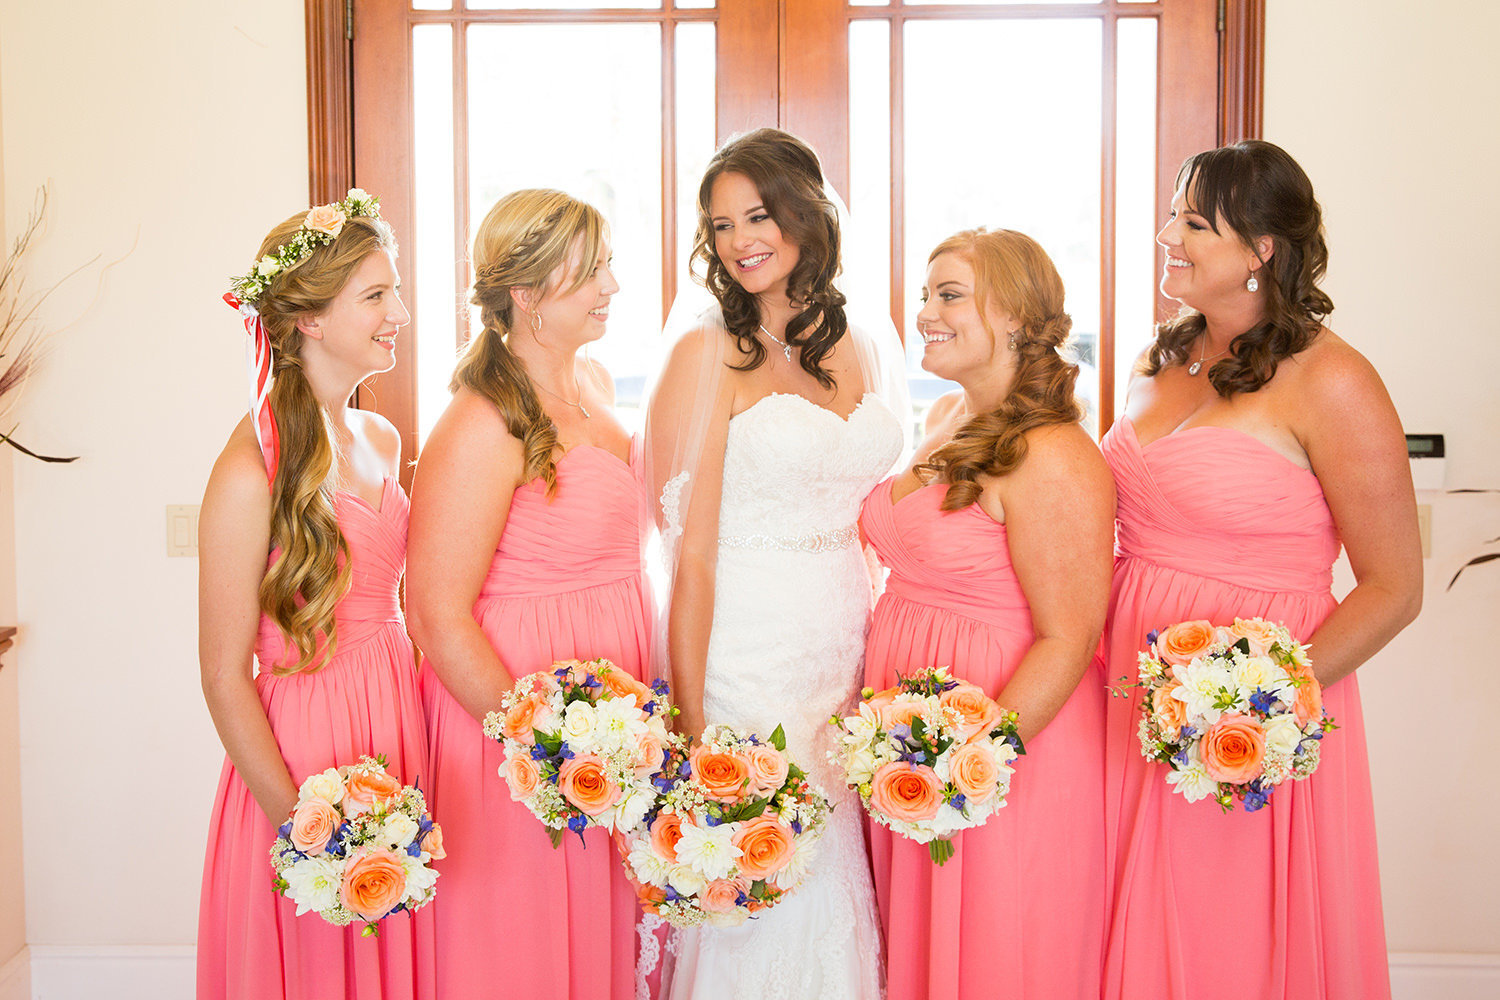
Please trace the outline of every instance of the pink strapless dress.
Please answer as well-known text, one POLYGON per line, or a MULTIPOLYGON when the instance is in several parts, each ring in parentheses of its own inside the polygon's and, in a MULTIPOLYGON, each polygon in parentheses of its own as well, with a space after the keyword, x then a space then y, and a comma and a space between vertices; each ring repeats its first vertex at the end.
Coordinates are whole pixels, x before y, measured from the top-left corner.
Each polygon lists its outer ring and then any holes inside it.
MULTIPOLYGON (((336 653, 321 670, 277 677, 270 668, 296 659, 275 623, 262 616, 256 650, 258 692, 292 779, 298 783, 314 772, 357 762, 361 755, 386 754, 388 770, 404 783, 429 788, 428 744, 412 648, 400 608, 398 588, 404 571, 408 502, 395 478, 386 479, 379 511, 350 493, 337 493, 334 508, 349 549, 352 577, 350 590, 336 607, 336 653)), ((433 912, 438 900, 414 914, 398 914, 381 921, 379 936, 361 937, 361 924, 341 929, 310 913, 295 917, 295 904, 274 893, 269 852, 277 834, 230 763, 225 760, 212 817, 202 887, 197 948, 197 997, 251 1000, 355 998, 362 1000, 435 997, 433 958, 433 912)), ((439 877, 438 901, 446 887, 439 877)))
MULTIPOLYGON (((554 849, 545 828, 522 804, 512 801, 506 781, 496 773, 504 754, 427 668, 421 676, 434 756, 432 795, 448 848, 437 911, 438 985, 442 998, 525 997, 552 1000, 634 999, 636 898, 606 832, 591 828, 582 839, 569 832, 554 849)), ((638 678, 647 673, 653 609, 645 574, 644 545, 649 514, 636 468, 603 449, 577 445, 558 460, 556 493, 550 503, 539 479, 516 489, 499 546, 472 612, 509 671, 518 676, 550 667, 555 660, 605 657, 638 678)))
MULTIPOLYGON (((1324 705, 1340 726, 1322 742, 1320 767, 1310 779, 1280 785, 1261 811, 1224 813, 1210 801, 1188 802, 1165 783, 1163 766, 1143 759, 1136 739, 1140 689, 1109 703, 1106 800, 1114 899, 1106 957, 1104 997, 1134 1000, 1384 1000, 1389 986, 1366 741, 1356 678, 1351 675, 1324 690, 1324 705)), ((1237 429, 1206 426, 1179 431, 1142 449, 1131 422, 1121 418, 1102 442, 1118 488, 1117 560, 1107 638, 1111 680, 1134 680, 1136 659, 1148 631, 1184 620, 1206 619, 1220 625, 1252 615, 1283 623, 1305 642, 1337 604, 1330 592, 1331 568, 1341 545, 1317 477, 1237 429)))
MULTIPOLYGON (((1102 800, 1105 692, 1097 664, 1018 763, 1008 804, 982 826, 956 835, 954 856, 941 868, 931 862, 928 849, 873 823, 869 824, 875 885, 885 934, 890 1000, 1026 998, 1030 1000, 1098 1000, 1105 917, 1105 848, 1102 800)), ((865 502, 860 524, 891 574, 875 610, 866 656, 866 684, 878 690, 895 685, 898 673, 926 666, 950 666, 954 674, 997 696, 1033 642, 1031 615, 1009 557, 1006 530, 975 505, 947 513, 939 508, 948 487, 933 483, 892 504, 890 479, 876 487, 865 502)))

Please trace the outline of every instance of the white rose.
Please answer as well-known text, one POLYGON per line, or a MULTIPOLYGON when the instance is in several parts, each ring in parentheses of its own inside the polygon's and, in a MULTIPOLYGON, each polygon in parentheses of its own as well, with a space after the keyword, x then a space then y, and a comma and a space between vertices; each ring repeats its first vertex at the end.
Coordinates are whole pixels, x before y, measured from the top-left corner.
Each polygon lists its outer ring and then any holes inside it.
POLYGON ((848 783, 857 785, 872 781, 878 766, 874 752, 867 747, 849 755, 848 759, 845 765, 848 783))
POLYGON ((331 805, 337 805, 342 799, 344 792, 344 783, 337 770, 332 767, 322 772, 311 775, 304 781, 299 791, 299 801, 314 798, 319 799, 331 805))
POLYGON ((417 823, 404 813, 394 812, 387 817, 382 826, 379 841, 393 849, 400 849, 409 846, 419 831, 417 823))
POLYGON ((1293 754, 1303 738, 1303 734, 1293 714, 1283 714, 1270 717, 1263 722, 1267 750, 1288 755, 1293 754))
POLYGON ((265 278, 269 278, 275 276, 280 270, 280 264, 272 257, 268 255, 259 260, 254 272, 259 276, 265 278))
POLYGON ((675 864, 670 867, 667 874, 667 883, 678 893, 685 896, 691 896, 702 890, 707 885, 707 880, 698 872, 690 866, 685 864, 675 864))
POLYGON ((575 752, 586 752, 592 749, 594 744, 594 733, 596 722, 596 712, 593 706, 578 700, 568 705, 563 718, 561 733, 562 737, 575 752))

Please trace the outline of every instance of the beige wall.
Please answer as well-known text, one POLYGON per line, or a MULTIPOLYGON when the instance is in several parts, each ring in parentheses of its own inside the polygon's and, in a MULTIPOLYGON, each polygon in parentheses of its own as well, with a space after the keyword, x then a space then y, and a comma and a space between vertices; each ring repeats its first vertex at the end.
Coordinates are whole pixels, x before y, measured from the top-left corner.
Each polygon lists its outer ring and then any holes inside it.
MULTIPOLYGON (((244 268, 265 229, 307 198, 301 2, 215 3, 10 0, 0 6, 0 163, 5 221, 14 228, 41 182, 52 182, 53 215, 33 263, 38 281, 57 278, 98 253, 114 267, 90 266, 47 305, 42 318, 61 332, 21 414, 35 447, 84 455, 74 466, 0 465, 0 487, 14 479, 15 532, 0 501, 0 618, 5 617, 11 540, 25 643, 0 676, 0 733, 14 733, 14 685, 20 684, 27 935, 37 945, 183 944, 193 941, 200 856, 221 752, 199 697, 195 651, 195 560, 165 557, 163 506, 197 502, 212 458, 243 407, 241 333, 217 295, 227 276, 244 268)), ((1490 296, 1500 222, 1493 107, 1500 78, 1486 41, 1500 36, 1500 9, 1480 0, 1414 7, 1394 0, 1270 0, 1266 132, 1307 166, 1328 212, 1336 327, 1380 368, 1410 429, 1448 434, 1451 486, 1500 486, 1500 397, 1489 384, 1500 367, 1500 332, 1490 296)), ((1500 675, 1493 667, 1500 638, 1500 566, 1481 567, 1448 596, 1440 587, 1479 542, 1500 533, 1500 498, 1434 497, 1434 549, 1423 618, 1362 673, 1372 741, 1390 944, 1395 951, 1500 952, 1495 834, 1500 812, 1471 763, 1494 739, 1500 675)), ((0 963, 17 937, 6 864, 16 840, 0 825, 0 963)), ((0 740, 0 817, 10 816, 15 784, 0 740)))
MULTIPOLYGON (((1500 71, 1492 46, 1500 31, 1500 6, 1486 0, 1454 0, 1418 5, 1390 0, 1273 0, 1268 4, 1265 136, 1287 148, 1306 167, 1325 209, 1331 259, 1327 287, 1337 307, 1329 325, 1366 354, 1384 377, 1408 431, 1446 434, 1449 487, 1500 488, 1500 316, 1494 296, 1500 228, 1500 147, 1495 128, 1500 71)), ((1479 762, 1493 755, 1500 704, 1500 563, 1476 567, 1448 594, 1443 589, 1458 566, 1500 532, 1500 496, 1451 496, 1419 495, 1433 507, 1433 554, 1427 562, 1425 607, 1418 621, 1360 671, 1376 794, 1388 941, 1392 951, 1500 953, 1500 855, 1494 850, 1500 810, 1479 762)))
POLYGON ((27 632, 19 674, 28 940, 34 945, 182 944, 195 937, 198 880, 210 805, 222 754, 202 702, 196 670, 196 559, 166 557, 164 506, 198 502, 213 458, 245 406, 243 328, 218 298, 229 276, 246 268, 267 228, 307 202, 303 4, 297 0, 199 3, 176 0, 8 0, 0 6, 0 114, 4 137, 5 219, 16 226, 40 183, 51 184, 50 222, 32 263, 36 280, 47 283, 101 254, 48 303, 41 316, 58 333, 21 413, 32 448, 83 455, 70 467, 15 464, 15 543, 20 619, 27 632))

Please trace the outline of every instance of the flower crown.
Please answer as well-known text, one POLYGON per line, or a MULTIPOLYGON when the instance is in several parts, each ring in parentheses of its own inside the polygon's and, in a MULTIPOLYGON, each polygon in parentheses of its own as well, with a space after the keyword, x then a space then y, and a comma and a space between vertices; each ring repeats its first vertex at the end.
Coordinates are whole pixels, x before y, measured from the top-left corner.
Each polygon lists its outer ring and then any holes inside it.
POLYGON ((276 276, 298 265, 320 247, 331 243, 339 234, 348 218, 360 216, 379 219, 379 199, 368 194, 362 188, 351 188, 343 201, 316 207, 307 212, 300 228, 290 241, 278 247, 275 253, 263 257, 245 274, 233 279, 231 289, 235 297, 244 305, 253 307, 276 276))

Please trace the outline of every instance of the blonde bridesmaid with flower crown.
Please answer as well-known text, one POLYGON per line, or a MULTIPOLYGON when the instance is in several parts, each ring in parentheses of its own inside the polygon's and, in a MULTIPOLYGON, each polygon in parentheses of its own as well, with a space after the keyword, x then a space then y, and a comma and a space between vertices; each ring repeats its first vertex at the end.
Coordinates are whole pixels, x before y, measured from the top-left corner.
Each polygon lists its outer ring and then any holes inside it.
POLYGON ((1104 932, 1105 862, 1102 798, 1105 690, 1094 657, 1104 622, 1112 563, 1113 485, 1099 449, 1082 426, 1073 390, 1079 367, 1059 354, 1071 329, 1061 278, 1041 246, 1021 232, 979 229, 959 232, 931 253, 917 327, 924 341, 923 368, 962 387, 934 405, 912 467, 877 486, 863 504, 860 527, 891 575, 875 609, 866 651, 865 682, 878 691, 895 686, 899 675, 941 665, 1017 714, 1028 753, 1017 760, 1008 803, 983 825, 953 836, 954 855, 939 868, 926 847, 872 822, 870 829, 873 870, 887 949, 889 1000, 1097 1000, 1104 932))
POLYGON ((475 236, 473 298, 484 324, 463 353, 454 378, 454 398, 425 445, 414 481, 409 599, 413 635, 432 667, 422 675, 435 761, 430 789, 435 816, 451 845, 437 904, 439 992, 445 998, 509 996, 556 1000, 628 1000, 636 996, 634 935, 637 902, 605 829, 567 835, 555 849, 541 823, 515 798, 527 792, 498 776, 502 747, 482 735, 480 722, 521 675, 548 668, 557 660, 607 658, 639 680, 647 669, 653 611, 643 569, 647 516, 632 440, 612 412, 613 384, 603 368, 578 355, 583 346, 602 337, 615 291, 606 226, 598 210, 559 191, 523 190, 504 196, 488 213, 475 236))
POLYGON ((1307 176, 1285 150, 1252 140, 1191 156, 1179 172, 1169 218, 1156 239, 1166 253, 1160 291, 1185 306, 1179 317, 1160 325, 1130 384, 1125 410, 1102 443, 1119 492, 1118 542, 1107 650, 1111 677, 1132 679, 1148 633, 1179 622, 1260 617, 1285 625, 1308 649, 1327 710, 1340 726, 1320 742, 1321 762, 1311 778, 1277 786, 1262 810, 1224 814, 1212 800, 1189 802, 1165 783, 1166 768, 1143 758, 1137 738, 1140 692, 1110 702, 1106 763, 1106 816, 1111 843, 1113 901, 1105 971, 1105 998, 1165 1000, 1377 1000, 1390 996, 1370 779, 1356 670, 1414 618, 1421 601, 1422 569, 1413 490, 1400 420, 1376 371, 1352 346, 1322 325, 1334 306, 1318 285, 1328 262, 1320 209, 1307 176), (1340 602, 1331 594, 1332 566, 1343 545, 1357 584, 1340 602))
MULTIPOLYGON (((295 215, 268 233, 253 270, 235 283, 235 296, 274 384, 236 428, 211 473, 200 514, 200 660, 204 695, 227 754, 212 817, 202 887, 197 954, 198 1000, 381 1000, 434 997, 431 911, 396 914, 381 922, 379 936, 361 937, 361 924, 337 927, 312 914, 296 917, 294 904, 273 889, 269 852, 305 778, 369 755, 385 754, 390 775, 407 785, 429 777, 428 746, 414 660, 398 599, 405 554, 407 499, 398 483, 400 437, 382 417, 347 405, 355 388, 366 376, 392 368, 396 333, 410 318, 398 292, 395 239, 370 198, 357 188, 342 202, 295 215)), ((441 844, 425 844, 436 858, 441 844)))

